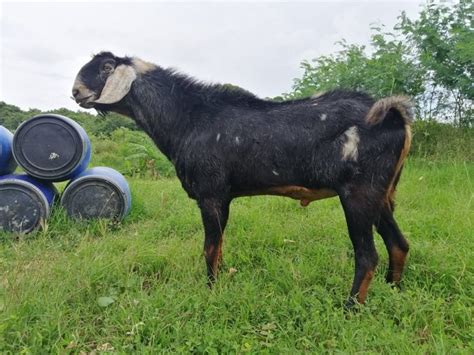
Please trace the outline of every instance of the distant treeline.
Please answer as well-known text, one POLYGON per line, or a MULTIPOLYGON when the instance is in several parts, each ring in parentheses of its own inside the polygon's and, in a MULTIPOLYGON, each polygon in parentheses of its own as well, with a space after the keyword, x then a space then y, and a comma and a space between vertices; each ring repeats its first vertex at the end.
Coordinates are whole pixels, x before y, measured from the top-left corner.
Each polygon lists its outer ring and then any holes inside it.
MULTIPOLYGON (((48 111, 46 112, 62 115, 70 118, 78 122, 89 134, 97 136, 105 135, 108 136, 118 128, 122 127, 132 130, 137 130, 138 128, 132 120, 119 114, 111 113, 105 116, 98 116, 82 111, 72 111, 65 108, 61 108, 48 111)), ((0 101, 0 124, 13 131, 17 128, 20 123, 27 119, 44 112, 37 109, 30 109, 27 111, 21 110, 19 107, 0 101)))

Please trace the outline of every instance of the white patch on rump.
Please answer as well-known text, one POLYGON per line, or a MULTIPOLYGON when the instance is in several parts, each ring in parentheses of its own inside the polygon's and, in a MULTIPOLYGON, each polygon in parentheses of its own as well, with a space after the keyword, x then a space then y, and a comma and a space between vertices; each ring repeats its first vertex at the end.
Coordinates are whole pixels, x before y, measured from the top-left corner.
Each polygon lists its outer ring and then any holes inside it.
POLYGON ((358 134, 358 129, 355 125, 345 131, 346 141, 343 146, 342 151, 342 160, 350 160, 357 161, 358 155, 358 146, 360 139, 359 132, 358 134))

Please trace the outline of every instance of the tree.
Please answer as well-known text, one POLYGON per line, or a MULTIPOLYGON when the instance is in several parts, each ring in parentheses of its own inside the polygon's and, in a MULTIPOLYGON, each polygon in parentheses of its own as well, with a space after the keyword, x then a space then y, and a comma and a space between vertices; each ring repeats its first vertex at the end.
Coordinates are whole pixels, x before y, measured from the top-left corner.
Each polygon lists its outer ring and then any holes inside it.
POLYGON ((428 113, 433 114, 451 114, 456 122, 463 126, 472 125, 474 119, 472 105, 474 98, 474 87, 473 83, 474 63, 474 3, 470 1, 461 1, 453 6, 429 0, 417 20, 410 20, 404 12, 397 29, 405 35, 410 45, 415 50, 416 58, 426 71, 425 86, 429 99, 436 102, 429 102, 430 107, 435 107, 436 111, 428 113))
POLYGON ((320 57, 310 61, 303 61, 301 65, 304 70, 302 79, 296 79, 291 94, 284 94, 282 98, 299 98, 308 96, 317 92, 321 92, 337 88, 344 88, 365 91, 377 98, 395 94, 406 94, 414 97, 420 95, 423 91, 423 69, 407 55, 408 49, 404 43, 391 34, 383 34, 381 28, 374 28, 375 33, 371 38, 372 54, 367 54, 366 46, 360 46, 352 44, 348 44, 344 41, 339 42, 342 49, 333 55, 320 57))
POLYGON ((345 88, 366 91, 376 98, 396 94, 406 94, 414 100, 418 119, 446 120, 468 128, 474 124, 473 100, 474 96, 473 74, 474 68, 474 29, 473 20, 474 6, 472 1, 463 1, 449 6, 429 0, 421 12, 418 20, 410 20, 403 12, 393 32, 383 32, 383 27, 372 27, 371 48, 346 43, 343 39, 340 43, 342 49, 332 55, 319 57, 310 61, 305 60, 300 64, 304 70, 302 78, 295 79, 292 92, 275 99, 302 98, 318 92, 338 88, 345 88))

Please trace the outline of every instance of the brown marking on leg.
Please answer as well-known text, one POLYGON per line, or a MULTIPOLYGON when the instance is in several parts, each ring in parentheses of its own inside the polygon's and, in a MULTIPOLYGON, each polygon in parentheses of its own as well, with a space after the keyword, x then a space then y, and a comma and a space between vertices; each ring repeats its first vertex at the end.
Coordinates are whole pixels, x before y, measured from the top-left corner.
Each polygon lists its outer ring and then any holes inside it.
POLYGON ((377 214, 377 201, 381 200, 383 195, 376 195, 367 187, 356 184, 349 186, 340 196, 346 218, 350 238, 353 245, 355 264, 354 277, 350 293, 350 298, 346 304, 346 308, 351 308, 356 301, 363 304, 366 298, 370 282, 372 280, 378 261, 378 257, 373 238, 373 222, 377 214))
POLYGON ((390 263, 387 277, 387 281, 396 283, 397 284, 400 282, 402 273, 404 268, 407 252, 395 246, 391 248, 389 257, 390 259, 390 263))
POLYGON ((216 280, 218 272, 219 271, 222 263, 222 245, 223 241, 222 236, 216 247, 212 244, 206 247, 205 252, 204 252, 207 264, 209 265, 212 271, 212 277, 216 280))
POLYGON ((393 216, 393 206, 385 205, 382 209, 378 221, 376 221, 375 226, 378 232, 383 238, 389 257, 389 263, 386 277, 386 281, 390 283, 395 283, 397 287, 400 283, 409 248, 409 244, 401 232, 393 216))
POLYGON ((223 237, 225 236, 222 235, 218 245, 217 252, 217 257, 214 266, 215 270, 220 271, 220 270, 222 266, 222 259, 223 259, 222 255, 222 251, 223 237))
POLYGON ((214 253, 214 249, 215 249, 214 245, 210 244, 212 245, 207 246, 207 247, 204 252, 205 252, 205 257, 208 258, 212 257, 212 256, 214 253))
POLYGON ((211 287, 213 282, 215 281, 218 273, 218 267, 222 258, 222 239, 229 213, 229 200, 213 199, 206 199, 199 201, 205 231, 204 250, 204 254, 206 262, 208 281, 208 286, 211 287))
POLYGON ((357 297, 358 302, 362 304, 364 303, 367 296, 368 290, 370 283, 371 282, 374 275, 374 271, 367 271, 361 283, 357 297))

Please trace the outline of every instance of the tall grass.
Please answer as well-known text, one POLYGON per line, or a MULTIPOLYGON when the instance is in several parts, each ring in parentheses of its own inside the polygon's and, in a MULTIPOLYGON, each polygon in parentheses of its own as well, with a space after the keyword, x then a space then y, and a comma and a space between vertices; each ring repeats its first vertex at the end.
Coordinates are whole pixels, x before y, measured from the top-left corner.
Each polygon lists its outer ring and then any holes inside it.
POLYGON ((233 203, 224 245, 225 266, 214 290, 206 289, 202 253, 203 232, 197 207, 186 196, 176 179, 143 180, 131 179, 133 198, 132 214, 121 225, 111 225, 104 221, 89 223, 72 223, 57 209, 46 229, 26 236, 0 235, 0 353, 67 353, 115 351, 119 353, 194 352, 224 353, 235 352, 293 353, 298 352, 473 353, 474 287, 473 188, 474 164, 461 162, 430 162, 412 158, 405 169, 398 193, 397 218, 412 246, 401 293, 385 284, 383 275, 387 268, 387 255, 380 237, 375 238, 381 260, 366 305, 353 313, 344 313, 342 305, 350 287, 353 270, 353 254, 338 199, 322 200, 302 209, 294 200, 272 197, 241 198, 233 203))
POLYGON ((412 145, 410 155, 413 157, 421 158, 432 161, 465 161, 474 162, 474 128, 461 128, 446 124, 442 124, 430 121, 418 121, 412 126, 413 136, 412 145))

